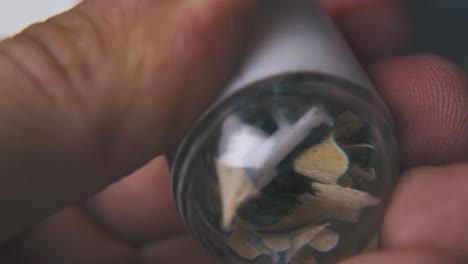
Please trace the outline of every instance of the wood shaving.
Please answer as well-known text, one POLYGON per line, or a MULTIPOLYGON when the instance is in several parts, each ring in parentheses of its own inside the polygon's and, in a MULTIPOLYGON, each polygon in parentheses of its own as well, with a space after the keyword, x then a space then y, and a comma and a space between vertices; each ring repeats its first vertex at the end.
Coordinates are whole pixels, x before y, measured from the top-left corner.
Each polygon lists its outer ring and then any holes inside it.
POLYGON ((359 212, 364 208, 376 205, 380 203, 381 200, 365 192, 336 185, 329 185, 317 183, 313 183, 312 186, 316 191, 316 196, 310 195, 306 197, 306 201, 315 203, 327 217, 345 221, 354 222, 358 222, 359 212))
MULTIPOLYGON (((365 126, 359 117, 348 111, 343 113, 336 118, 332 133, 324 140, 299 154, 293 161, 293 167, 296 172, 312 180, 312 192, 304 194, 297 194, 284 212, 277 212, 272 214, 279 217, 264 226, 254 221, 244 222, 239 216, 234 224, 239 207, 260 194, 260 190, 268 184, 278 173, 275 168, 284 157, 305 138, 310 129, 324 123, 328 123, 328 117, 318 109, 312 109, 294 124, 290 124, 282 115, 274 117, 279 129, 270 137, 243 123, 243 130, 239 130, 237 135, 231 139, 232 133, 226 139, 222 149, 226 152, 216 164, 222 205, 222 227, 227 230, 234 226, 234 230, 227 239, 227 244, 241 257, 248 260, 253 260, 263 255, 270 256, 272 262, 296 263, 303 258, 298 254, 306 247, 325 253, 334 250, 340 242, 340 234, 330 229, 327 220, 336 220, 354 223, 359 222, 360 212, 365 208, 379 204, 381 200, 368 193, 351 188, 356 179, 375 180, 376 176, 374 169, 365 169, 356 164, 351 164, 346 152, 356 148, 376 149, 371 145, 364 143, 340 147, 335 139, 346 141, 358 132, 365 126), (250 138, 248 150, 239 147, 243 138, 250 138)), ((242 124, 240 120, 234 119, 230 122, 236 125, 242 124)), ((312 264, 316 262, 315 258, 311 257, 312 264)), ((229 130, 227 124, 224 130, 229 130)))
POLYGON ((283 230, 291 228, 317 224, 327 219, 334 219, 354 223, 358 221, 360 211, 367 207, 377 205, 380 200, 367 193, 353 189, 336 185, 330 185, 315 183, 311 186, 318 191, 316 195, 308 194, 303 195, 298 198, 301 203, 292 209, 289 214, 278 223, 267 227, 259 227, 259 229, 271 232, 277 230, 283 230))
POLYGON ((356 178, 372 181, 376 179, 376 174, 374 169, 372 168, 364 169, 359 166, 360 165, 355 164, 351 164, 349 167, 348 173, 351 177, 356 178))
POLYGON ((338 180, 348 169, 349 160, 346 154, 338 145, 334 139, 333 135, 331 135, 319 144, 315 145, 298 156, 294 161, 294 167, 295 171, 314 180, 324 183, 331 184, 337 184, 338 180))
POLYGON ((269 255, 273 252, 277 253, 282 252, 286 252, 286 262, 289 263, 302 249, 308 245, 320 251, 325 252, 333 249, 339 241, 339 235, 335 232, 328 229, 329 224, 325 224, 323 225, 317 225, 309 226, 293 232, 287 232, 279 234, 258 234, 255 232, 238 226, 235 229, 227 239, 227 245, 237 253, 241 257, 248 260, 253 260, 263 255, 269 255), (260 238, 263 244, 257 243, 257 236, 260 238))
POLYGON ((240 206, 250 199, 258 195, 258 191, 249 180, 243 169, 231 167, 218 162, 216 166, 220 189, 222 209, 222 226, 225 230, 229 230, 240 206))
POLYGON ((243 228, 237 227, 230 235, 227 239, 227 245, 237 253, 241 257, 248 260, 253 260, 264 254, 265 254, 265 250, 257 243, 254 240, 251 232, 243 228))
POLYGON ((340 234, 332 230, 325 228, 311 240, 308 244, 310 247, 320 252, 328 252, 334 249, 338 244, 340 239, 340 234))
POLYGON ((287 257, 286 258, 288 262, 301 250, 324 230, 328 225, 329 224, 324 224, 326 225, 310 226, 298 231, 291 238, 291 246, 287 253, 287 257))
POLYGON ((272 251, 279 252, 283 252, 289 250, 291 246, 291 233, 271 233, 267 234, 259 234, 265 246, 272 250, 272 251))

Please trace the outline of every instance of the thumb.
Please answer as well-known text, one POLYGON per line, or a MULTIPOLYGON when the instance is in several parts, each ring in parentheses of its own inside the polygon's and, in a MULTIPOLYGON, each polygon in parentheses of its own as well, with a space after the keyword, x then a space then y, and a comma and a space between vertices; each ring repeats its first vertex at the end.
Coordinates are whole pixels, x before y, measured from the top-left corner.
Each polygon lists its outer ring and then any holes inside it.
POLYGON ((198 0, 194 1, 114 0, 88 0, 69 11, 40 24, 34 25, 16 36, 0 43, 0 242, 10 239, 53 212, 87 197, 136 169, 154 157, 171 150, 203 109, 210 103, 231 73, 250 18, 254 12, 256 0, 198 0))

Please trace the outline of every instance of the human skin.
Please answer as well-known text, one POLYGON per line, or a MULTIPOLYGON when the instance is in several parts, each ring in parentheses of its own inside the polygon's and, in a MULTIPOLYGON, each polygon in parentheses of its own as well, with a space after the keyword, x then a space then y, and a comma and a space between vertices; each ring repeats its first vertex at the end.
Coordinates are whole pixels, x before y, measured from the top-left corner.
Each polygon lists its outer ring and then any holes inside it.
MULTIPOLYGON (((179 220, 170 194, 168 170, 164 158, 153 158, 172 153, 195 119, 217 95, 235 68, 257 6, 255 0, 112 0, 87 0, 72 10, 0 43, 0 234, 2 263, 183 263, 188 261, 200 263, 217 263, 186 233, 179 220)), ((444 59, 433 55, 394 56, 406 46, 409 35, 407 22, 400 1, 329 0, 324 3, 356 51, 392 112, 396 124, 403 174, 386 215, 382 232, 382 251, 353 258, 343 263, 465 263, 468 257, 467 233, 468 165, 460 164, 468 159, 468 84, 465 72, 444 59)))

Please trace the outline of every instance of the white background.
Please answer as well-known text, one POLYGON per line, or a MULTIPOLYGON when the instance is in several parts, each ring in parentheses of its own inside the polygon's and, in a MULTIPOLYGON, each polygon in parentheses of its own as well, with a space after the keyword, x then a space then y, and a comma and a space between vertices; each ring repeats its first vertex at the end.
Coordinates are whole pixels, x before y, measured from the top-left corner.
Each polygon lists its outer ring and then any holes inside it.
POLYGON ((59 13, 68 9, 78 2, 78 0, 0 0, 0 39, 12 35, 33 23, 42 21, 55 14, 59 13))

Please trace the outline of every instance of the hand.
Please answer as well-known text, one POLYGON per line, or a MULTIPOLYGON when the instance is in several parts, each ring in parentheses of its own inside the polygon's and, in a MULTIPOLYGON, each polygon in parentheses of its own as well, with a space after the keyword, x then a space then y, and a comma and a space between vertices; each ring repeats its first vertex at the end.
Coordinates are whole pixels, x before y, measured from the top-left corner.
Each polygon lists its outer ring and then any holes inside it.
MULTIPOLYGON (((71 11, 28 29, 21 34, 0 44, 0 157, 0 234, 2 263, 123 263, 217 263, 186 234, 178 219, 170 193, 168 171, 163 158, 151 159, 162 154, 171 153, 199 113, 209 104, 229 78, 237 60, 251 17, 255 15, 256 2, 252 0, 230 0, 162 1, 88 0, 71 11), (145 167, 125 177, 148 162, 145 167)), ((408 35, 407 26, 397 1, 329 0, 325 3, 364 62, 393 113, 397 125, 403 168, 427 165, 445 165, 466 160, 468 143, 468 83, 464 72, 443 59, 432 55, 390 58, 376 63, 375 59, 390 55, 404 48, 408 35)), ((465 209, 468 166, 461 166, 411 169, 403 175, 387 214, 383 231, 383 248, 380 252, 355 258, 343 263, 462 263, 468 245, 466 237, 468 214, 465 209)))

